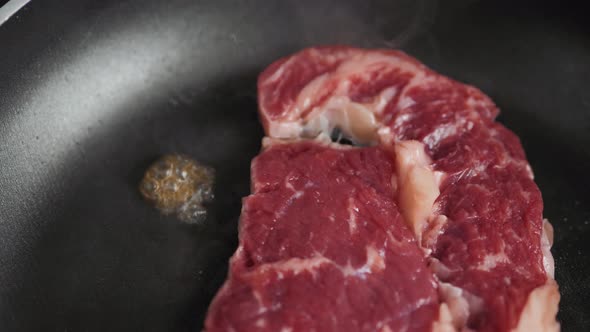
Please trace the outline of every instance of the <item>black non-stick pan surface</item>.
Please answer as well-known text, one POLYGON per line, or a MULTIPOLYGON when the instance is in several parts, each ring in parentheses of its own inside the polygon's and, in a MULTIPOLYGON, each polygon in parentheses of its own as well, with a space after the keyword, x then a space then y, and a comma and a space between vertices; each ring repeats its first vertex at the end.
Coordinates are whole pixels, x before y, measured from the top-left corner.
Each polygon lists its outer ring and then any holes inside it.
POLYGON ((143 0, 62 0, 31 2, 0 26, 0 331, 199 331, 209 302, 225 277, 228 259, 237 244, 237 225, 242 198, 249 193, 249 163, 259 150, 262 133, 256 114, 256 75, 276 58, 310 45, 340 43, 359 46, 402 48, 439 72, 477 86, 492 97, 503 111, 500 120, 521 137, 545 200, 545 215, 555 226, 556 275, 562 294, 559 317, 564 331, 588 331, 590 327, 590 124, 590 24, 584 23, 586 10, 572 2, 428 1, 341 1, 337 0, 251 1, 143 0), (162 215, 143 201, 136 188, 146 167, 163 153, 183 152, 217 169, 216 198, 203 225, 189 225, 162 215))

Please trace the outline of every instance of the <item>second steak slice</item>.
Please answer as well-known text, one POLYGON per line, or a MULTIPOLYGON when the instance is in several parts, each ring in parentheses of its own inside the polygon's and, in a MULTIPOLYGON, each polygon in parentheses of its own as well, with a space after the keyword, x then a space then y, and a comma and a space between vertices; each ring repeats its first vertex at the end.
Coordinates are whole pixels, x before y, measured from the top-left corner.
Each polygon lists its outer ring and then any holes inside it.
POLYGON ((434 280, 423 255, 395 204, 392 180, 394 165, 390 154, 378 147, 362 148, 345 147, 311 141, 286 144, 271 144, 252 163, 252 195, 244 199, 240 228, 240 244, 230 263, 229 277, 211 305, 206 323, 206 331, 426 331, 437 325, 439 301, 434 280))

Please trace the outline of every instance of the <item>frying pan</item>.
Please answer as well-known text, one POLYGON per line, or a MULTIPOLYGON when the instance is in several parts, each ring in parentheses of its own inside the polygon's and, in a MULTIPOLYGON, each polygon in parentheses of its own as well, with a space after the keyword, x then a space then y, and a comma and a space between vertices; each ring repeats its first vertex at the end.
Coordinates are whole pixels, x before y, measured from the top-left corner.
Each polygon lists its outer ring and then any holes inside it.
POLYGON ((562 293, 559 317, 564 331, 587 331, 590 327, 590 260, 590 180, 587 171, 590 166, 590 25, 584 23, 582 6, 564 2, 432 1, 348 1, 326 0, 266 1, 124 0, 65 0, 32 2, 17 11, 0 28, 0 331, 199 331, 209 302, 225 278, 228 258, 237 244, 237 226, 242 198, 249 193, 249 162, 259 151, 262 134, 256 112, 256 74, 273 60, 309 45, 328 44, 402 48, 437 71, 481 88, 495 100, 503 112, 500 120, 521 137, 545 200, 545 215, 555 226, 556 274, 562 293), (142 200, 136 188, 145 168, 161 154, 183 152, 217 169, 216 198, 203 225, 190 225, 160 214, 142 200))

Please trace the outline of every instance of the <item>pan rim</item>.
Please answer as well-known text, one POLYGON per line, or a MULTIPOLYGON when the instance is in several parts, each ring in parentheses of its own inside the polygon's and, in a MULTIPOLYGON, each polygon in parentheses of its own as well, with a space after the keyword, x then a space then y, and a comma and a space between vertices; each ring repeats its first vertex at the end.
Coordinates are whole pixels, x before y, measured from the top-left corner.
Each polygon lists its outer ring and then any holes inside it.
POLYGON ((13 16, 17 13, 31 1, 32 0, 10 0, 2 6, 0 8, 0 26, 6 22, 13 16))

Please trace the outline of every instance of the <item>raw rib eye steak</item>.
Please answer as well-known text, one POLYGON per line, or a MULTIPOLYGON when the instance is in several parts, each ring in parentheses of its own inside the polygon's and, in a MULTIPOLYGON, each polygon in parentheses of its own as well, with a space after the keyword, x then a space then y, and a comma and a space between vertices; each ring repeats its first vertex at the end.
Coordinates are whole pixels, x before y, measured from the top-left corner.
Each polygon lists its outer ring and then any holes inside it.
POLYGON ((263 151, 252 163, 252 195, 245 199, 240 224, 240 245, 230 262, 229 277, 210 306, 205 328, 211 331, 559 331, 555 317, 560 296, 553 277, 552 228, 542 217, 542 199, 517 136, 494 120, 499 110, 480 90, 454 81, 436 73, 400 51, 367 50, 345 47, 323 47, 307 49, 273 63, 260 75, 258 84, 260 115, 266 134, 263 151), (352 147, 331 143, 329 136, 336 129, 354 142, 367 147, 352 147))

